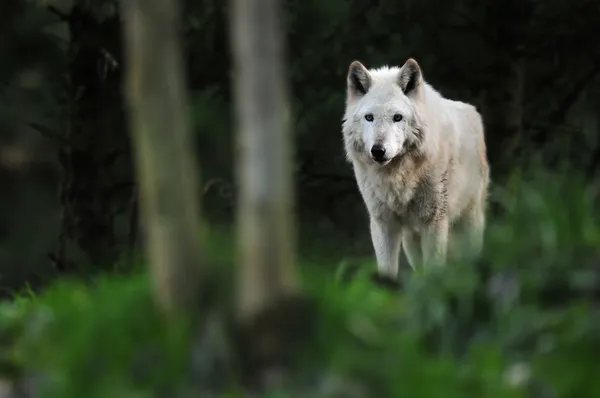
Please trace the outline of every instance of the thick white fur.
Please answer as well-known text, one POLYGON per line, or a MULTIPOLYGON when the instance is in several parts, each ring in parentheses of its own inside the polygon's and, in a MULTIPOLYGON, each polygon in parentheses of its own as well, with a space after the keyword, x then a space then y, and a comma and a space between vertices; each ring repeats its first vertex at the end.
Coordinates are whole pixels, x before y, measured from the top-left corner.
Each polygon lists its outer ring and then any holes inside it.
POLYGON ((449 253, 454 257, 470 254, 477 255, 481 249, 485 224, 485 209, 489 179, 489 171, 481 116, 472 105, 444 98, 426 82, 416 61, 409 59, 402 68, 384 67, 368 70, 358 62, 353 62, 349 68, 346 107, 343 123, 343 138, 347 157, 353 166, 357 183, 370 217, 370 229, 380 275, 397 277, 399 257, 403 247, 412 267, 433 264, 445 264, 449 253), (370 151, 375 143, 384 146, 386 159, 379 163, 374 161, 370 151), (373 115, 373 121, 365 120, 366 113, 373 115), (401 114, 402 120, 394 121, 394 114, 401 114))

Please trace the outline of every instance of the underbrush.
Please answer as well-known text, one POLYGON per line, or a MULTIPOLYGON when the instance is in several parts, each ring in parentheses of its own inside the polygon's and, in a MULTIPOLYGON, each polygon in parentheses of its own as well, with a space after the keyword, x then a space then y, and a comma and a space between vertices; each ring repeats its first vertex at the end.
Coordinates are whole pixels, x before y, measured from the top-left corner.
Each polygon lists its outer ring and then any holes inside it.
MULTIPOLYGON (((420 273, 406 273, 401 293, 375 287, 369 277, 375 262, 346 259, 334 273, 328 265, 313 260, 300 264, 305 294, 314 302, 314 330, 295 352, 292 375, 279 390, 263 396, 274 397, 368 397, 447 398, 472 396, 492 398, 529 397, 583 398, 600 396, 600 305, 600 227, 595 192, 574 177, 564 178, 543 174, 530 181, 523 177, 515 178, 492 193, 492 199, 502 214, 489 221, 484 256, 476 263, 450 265, 420 273), (345 263, 360 263, 360 270, 349 278, 345 263)), ((103 277, 90 284, 74 281, 62 281, 37 296, 26 293, 0 306, 0 397, 69 397, 244 397, 239 359, 235 357, 235 345, 228 339, 226 310, 217 309, 194 320, 166 321, 155 311, 147 277, 143 272, 134 275, 103 277)), ((225 297, 231 297, 232 260, 226 237, 212 235, 209 245, 214 268, 222 271, 225 297)))

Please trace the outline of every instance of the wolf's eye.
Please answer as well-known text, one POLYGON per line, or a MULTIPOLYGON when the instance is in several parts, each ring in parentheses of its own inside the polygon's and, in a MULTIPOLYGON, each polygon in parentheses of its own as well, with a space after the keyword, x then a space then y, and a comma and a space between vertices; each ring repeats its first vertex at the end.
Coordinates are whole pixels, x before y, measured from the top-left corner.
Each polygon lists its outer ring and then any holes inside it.
POLYGON ((366 113, 365 118, 368 122, 372 122, 374 119, 373 114, 367 114, 366 113))
POLYGON ((393 117, 393 121, 395 122, 399 122, 403 119, 402 115, 398 114, 395 114, 393 117))

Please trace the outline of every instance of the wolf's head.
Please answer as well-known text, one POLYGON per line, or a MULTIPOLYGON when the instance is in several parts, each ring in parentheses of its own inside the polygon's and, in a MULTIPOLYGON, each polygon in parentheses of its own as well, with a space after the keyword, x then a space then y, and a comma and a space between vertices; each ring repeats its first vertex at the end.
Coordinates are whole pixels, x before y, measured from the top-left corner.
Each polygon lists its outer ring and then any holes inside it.
POLYGON ((411 58, 401 67, 384 67, 370 71, 359 61, 352 62, 348 70, 346 108, 343 127, 344 139, 349 157, 358 157, 364 160, 385 166, 395 158, 417 148, 422 144, 424 128, 419 111, 419 104, 422 99, 423 81, 421 70, 416 61, 411 58))

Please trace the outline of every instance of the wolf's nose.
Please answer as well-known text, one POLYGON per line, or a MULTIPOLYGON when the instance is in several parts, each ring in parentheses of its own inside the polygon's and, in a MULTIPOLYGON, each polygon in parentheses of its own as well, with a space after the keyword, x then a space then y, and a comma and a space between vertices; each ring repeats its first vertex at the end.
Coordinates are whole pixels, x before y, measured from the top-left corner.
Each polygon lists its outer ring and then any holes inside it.
POLYGON ((386 151, 383 145, 377 144, 376 144, 372 146, 371 150, 371 154, 374 160, 379 161, 380 161, 384 160, 386 151))

